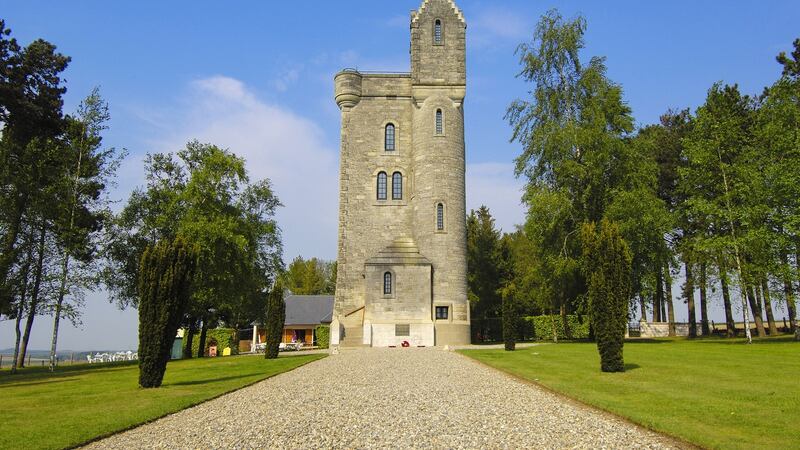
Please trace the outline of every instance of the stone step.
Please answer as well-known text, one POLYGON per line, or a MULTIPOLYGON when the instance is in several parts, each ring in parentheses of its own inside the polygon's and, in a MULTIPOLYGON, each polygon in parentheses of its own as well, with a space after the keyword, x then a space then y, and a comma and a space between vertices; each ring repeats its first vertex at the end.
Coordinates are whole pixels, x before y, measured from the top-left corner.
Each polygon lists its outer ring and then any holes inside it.
POLYGON ((345 328, 345 336, 340 342, 340 347, 350 348, 357 347, 367 347, 367 345, 363 344, 363 328, 359 327, 354 327, 350 328, 345 328))

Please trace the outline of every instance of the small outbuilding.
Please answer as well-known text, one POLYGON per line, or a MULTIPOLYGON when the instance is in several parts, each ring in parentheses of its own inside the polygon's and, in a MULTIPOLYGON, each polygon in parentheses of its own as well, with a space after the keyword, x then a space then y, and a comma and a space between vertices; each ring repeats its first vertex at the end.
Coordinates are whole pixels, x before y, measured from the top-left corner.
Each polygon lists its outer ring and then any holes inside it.
MULTIPOLYGON (((315 329, 321 325, 330 325, 332 320, 334 300, 334 295, 288 295, 284 298, 286 306, 286 316, 283 330, 282 343, 300 342, 305 346, 313 346, 316 342, 315 329)), ((251 351, 255 351, 255 346, 266 341, 266 330, 258 324, 253 324, 253 341, 251 341, 251 351)))

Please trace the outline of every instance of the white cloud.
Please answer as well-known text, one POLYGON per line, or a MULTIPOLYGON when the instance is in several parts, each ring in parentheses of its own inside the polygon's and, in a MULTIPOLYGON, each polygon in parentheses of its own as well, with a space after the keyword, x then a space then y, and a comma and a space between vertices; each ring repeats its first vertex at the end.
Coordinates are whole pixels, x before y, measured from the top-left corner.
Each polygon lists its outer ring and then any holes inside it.
POLYGON ((491 47, 499 41, 518 43, 527 39, 532 33, 533 21, 527 20, 523 14, 510 10, 496 7, 492 7, 478 12, 470 22, 471 32, 467 34, 470 40, 469 45, 473 45, 479 48, 491 47))
POLYGON ((278 78, 272 81, 273 88, 279 92, 284 92, 288 90, 290 86, 296 83, 300 76, 300 74, 303 68, 302 66, 294 66, 296 67, 289 68, 283 71, 278 78))
POLYGON ((495 220, 498 227, 507 232, 514 231, 515 225, 522 224, 525 218, 525 209, 521 202, 522 190, 525 184, 522 180, 515 178, 513 164, 498 163, 467 164, 466 176, 467 210, 477 209, 482 205, 487 206, 495 220))
POLYGON ((338 217, 338 166, 336 149, 328 146, 321 129, 313 122, 278 105, 270 104, 260 99, 241 81, 226 76, 216 76, 192 82, 177 117, 183 117, 172 127, 172 131, 153 145, 160 151, 174 151, 183 147, 188 140, 196 139, 226 148, 247 160, 247 167, 252 179, 269 178, 284 207, 279 209, 278 220, 283 231, 285 259, 289 260, 298 254, 335 259, 338 217))

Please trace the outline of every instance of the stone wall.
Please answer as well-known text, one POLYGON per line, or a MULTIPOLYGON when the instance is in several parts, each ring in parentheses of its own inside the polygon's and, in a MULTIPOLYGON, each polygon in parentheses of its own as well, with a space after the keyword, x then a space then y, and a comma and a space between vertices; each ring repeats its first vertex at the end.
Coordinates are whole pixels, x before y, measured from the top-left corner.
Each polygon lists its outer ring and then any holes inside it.
MULTIPOLYGON (((663 337, 669 337, 669 323, 663 322, 639 322, 640 330, 640 337, 646 338, 663 337)), ((675 323, 675 335, 684 337, 689 336, 689 323, 675 323)), ((699 335, 700 326, 698 323, 697 329, 699 335)))
POLYGON ((419 322, 430 323, 432 319, 431 314, 431 265, 403 265, 391 266, 367 265, 366 270, 366 289, 369 294, 365 312, 365 319, 374 323, 386 322, 390 324, 419 322), (383 295, 383 277, 387 271, 392 274, 394 282, 393 293, 388 295, 383 295))

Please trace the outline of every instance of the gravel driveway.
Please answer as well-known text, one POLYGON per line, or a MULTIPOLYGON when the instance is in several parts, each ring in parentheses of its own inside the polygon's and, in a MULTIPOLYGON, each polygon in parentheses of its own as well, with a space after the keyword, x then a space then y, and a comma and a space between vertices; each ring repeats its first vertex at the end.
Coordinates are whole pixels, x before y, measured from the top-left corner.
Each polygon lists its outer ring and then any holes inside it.
POLYGON ((366 349, 348 350, 151 423, 91 444, 90 448, 366 448, 674 448, 675 442, 605 414, 583 407, 482 365, 456 353, 430 348, 420 349, 366 349))

